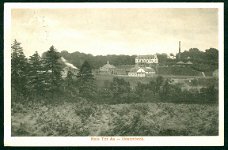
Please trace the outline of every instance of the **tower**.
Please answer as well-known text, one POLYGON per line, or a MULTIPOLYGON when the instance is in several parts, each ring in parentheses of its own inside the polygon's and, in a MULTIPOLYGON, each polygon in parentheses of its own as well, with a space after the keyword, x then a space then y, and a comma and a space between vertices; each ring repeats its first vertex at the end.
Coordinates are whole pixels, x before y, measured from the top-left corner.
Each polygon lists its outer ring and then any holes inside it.
POLYGON ((179 41, 179 51, 178 58, 180 61, 181 57, 181 41, 179 41))

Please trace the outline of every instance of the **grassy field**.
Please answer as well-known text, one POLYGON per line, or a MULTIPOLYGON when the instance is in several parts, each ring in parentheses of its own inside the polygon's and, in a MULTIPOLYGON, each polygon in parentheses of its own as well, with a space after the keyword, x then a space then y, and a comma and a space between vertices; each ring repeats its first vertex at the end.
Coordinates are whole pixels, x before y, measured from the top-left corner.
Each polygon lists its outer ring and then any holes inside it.
MULTIPOLYGON (((130 83, 131 87, 134 88, 137 84, 139 82, 146 84, 150 82, 151 81, 156 79, 158 75, 156 75, 152 77, 143 77, 145 78, 139 77, 133 77, 123 76, 105 75, 95 75, 96 83, 98 87, 104 87, 108 85, 112 82, 114 76, 115 77, 122 78, 126 81, 130 83)), ((163 75, 165 76, 161 76, 165 79, 170 78, 168 79, 173 79, 179 82, 180 83, 184 83, 188 85, 189 86, 199 86, 202 87, 210 85, 215 85, 217 88, 218 84, 218 80, 215 79, 211 77, 208 77, 204 78, 200 76, 179 76, 167 75, 163 75), (190 84, 189 80, 195 80, 195 82, 191 82, 190 84), (193 83, 197 83, 194 85, 193 84, 193 83)))
POLYGON ((82 99, 79 99, 74 102, 64 102, 53 104, 48 104, 33 102, 29 102, 25 104, 17 103, 12 103, 12 136, 96 136, 94 135, 103 136, 156 136, 171 135, 169 136, 182 135, 200 136, 207 135, 218 135, 218 105, 206 104, 184 104, 162 103, 140 103, 134 104, 100 105, 92 103, 82 99))
POLYGON ((126 81, 130 83, 131 87, 135 87, 136 86, 138 82, 144 83, 148 83, 152 80, 156 80, 154 79, 158 76, 152 77, 145 77, 147 78, 135 77, 121 76, 105 75, 97 75, 95 76, 96 82, 98 87, 104 87, 106 83, 109 84, 112 82, 114 76, 115 77, 122 78, 126 81))

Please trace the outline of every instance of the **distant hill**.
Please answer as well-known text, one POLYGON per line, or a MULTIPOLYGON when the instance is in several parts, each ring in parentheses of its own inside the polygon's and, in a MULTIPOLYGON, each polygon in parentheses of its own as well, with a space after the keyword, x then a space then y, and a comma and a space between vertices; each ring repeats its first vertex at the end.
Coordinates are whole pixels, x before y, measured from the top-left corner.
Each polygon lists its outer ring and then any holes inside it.
POLYGON ((135 63, 135 55, 131 56, 127 55, 113 55, 101 56, 103 55, 94 56, 90 54, 81 53, 77 51, 72 53, 70 53, 66 51, 61 51, 60 54, 63 57, 70 63, 71 63, 76 66, 79 67, 82 65, 85 60, 87 60, 92 67, 93 69, 97 69, 107 63, 108 60, 109 62, 109 63, 115 66, 124 65, 134 65, 135 63))

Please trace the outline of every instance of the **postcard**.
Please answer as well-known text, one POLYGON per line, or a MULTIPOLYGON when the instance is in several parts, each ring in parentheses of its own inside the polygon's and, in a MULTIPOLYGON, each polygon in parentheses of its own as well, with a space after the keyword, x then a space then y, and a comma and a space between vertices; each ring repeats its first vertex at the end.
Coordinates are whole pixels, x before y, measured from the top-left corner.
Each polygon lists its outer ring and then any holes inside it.
POLYGON ((4 146, 11 146, 224 146, 224 82, 224 28, 223 24, 224 14, 223 3, 4 3, 4 146))

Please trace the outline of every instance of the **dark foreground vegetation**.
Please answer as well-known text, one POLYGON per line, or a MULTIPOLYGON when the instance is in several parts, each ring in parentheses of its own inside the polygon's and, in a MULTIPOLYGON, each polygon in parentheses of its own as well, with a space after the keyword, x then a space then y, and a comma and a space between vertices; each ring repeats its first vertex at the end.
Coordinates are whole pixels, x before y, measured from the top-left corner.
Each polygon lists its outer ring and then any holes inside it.
POLYGON ((59 63, 60 55, 52 45, 42 58, 36 53, 28 59, 24 56, 22 46, 15 40, 12 46, 11 86, 11 98, 12 106, 11 110, 12 122, 12 136, 39 135, 71 136, 102 135, 152 135, 218 135, 218 92, 217 79, 213 79, 206 86, 202 86, 198 80, 191 82, 191 87, 199 86, 199 88, 182 89, 183 85, 174 82, 170 79, 159 76, 145 83, 139 82, 132 87, 130 83, 123 78, 113 77, 111 81, 104 81, 103 86, 97 86, 97 80, 92 73, 92 69, 89 63, 86 61, 81 65, 80 70, 76 77, 69 70, 66 78, 63 79, 61 73, 63 66, 59 63))
POLYGON ((163 103, 148 103, 126 104, 107 105, 105 104, 100 105, 81 99, 74 99, 74 102, 62 101, 67 99, 60 99, 60 103, 56 104, 36 102, 16 103, 12 103, 12 136, 93 136, 97 135, 102 136, 175 136, 199 136, 210 135, 208 136, 218 135, 218 108, 216 105, 202 104, 185 104, 163 103))

